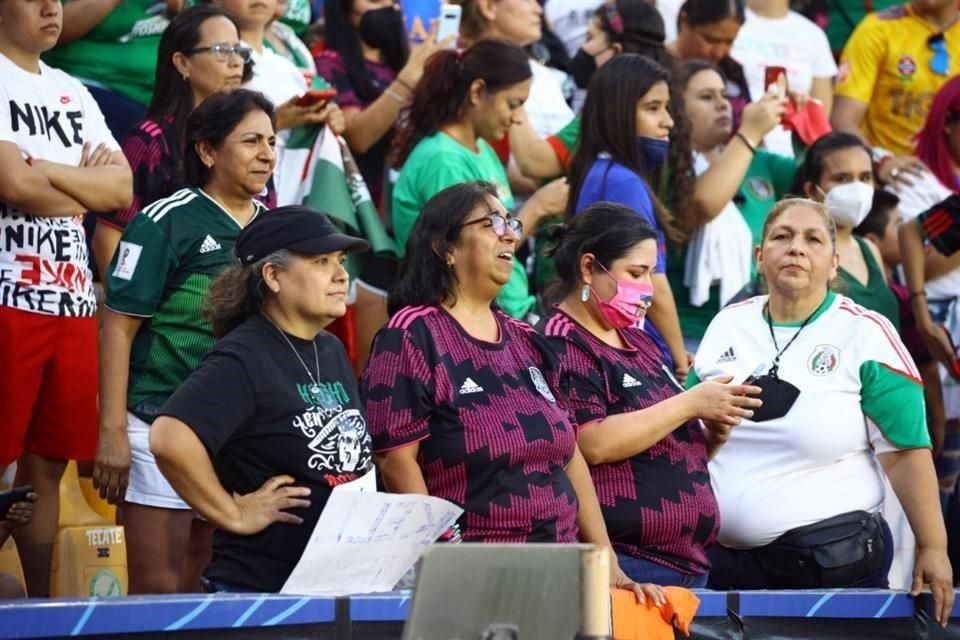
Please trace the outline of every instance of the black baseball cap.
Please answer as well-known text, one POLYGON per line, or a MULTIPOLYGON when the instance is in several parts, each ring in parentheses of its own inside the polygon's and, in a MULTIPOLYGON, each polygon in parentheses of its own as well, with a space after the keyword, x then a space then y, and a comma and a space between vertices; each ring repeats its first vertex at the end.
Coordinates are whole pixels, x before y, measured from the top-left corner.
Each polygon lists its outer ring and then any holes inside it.
POLYGON ((368 251, 370 246, 366 240, 343 234, 333 225, 325 214, 301 205, 289 205, 270 210, 259 215, 239 234, 234 250, 243 265, 250 265, 264 258, 275 251, 285 249, 299 253, 314 255, 343 251, 351 253, 368 251))

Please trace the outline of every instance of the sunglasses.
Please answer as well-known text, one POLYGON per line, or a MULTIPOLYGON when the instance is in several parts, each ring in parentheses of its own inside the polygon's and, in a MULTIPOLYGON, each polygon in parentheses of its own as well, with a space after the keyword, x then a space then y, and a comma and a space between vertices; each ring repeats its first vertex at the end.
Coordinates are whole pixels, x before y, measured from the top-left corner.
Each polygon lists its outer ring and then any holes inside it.
POLYGON ((235 56, 240 58, 245 63, 250 61, 252 54, 251 48, 243 45, 214 44, 209 46, 196 47, 185 52, 188 56, 198 53, 211 53, 217 61, 223 63, 228 62, 235 56))
POLYGON ((940 33, 928 38, 927 43, 933 53, 933 56, 930 63, 930 68, 933 73, 943 76, 949 75, 950 67, 950 56, 944 34, 940 33))
POLYGON ((490 227, 498 237, 503 237, 508 229, 519 238, 522 234, 523 224, 519 219, 511 216, 505 216, 499 213, 491 212, 484 217, 468 222, 462 224, 461 228, 480 223, 489 223, 490 227))

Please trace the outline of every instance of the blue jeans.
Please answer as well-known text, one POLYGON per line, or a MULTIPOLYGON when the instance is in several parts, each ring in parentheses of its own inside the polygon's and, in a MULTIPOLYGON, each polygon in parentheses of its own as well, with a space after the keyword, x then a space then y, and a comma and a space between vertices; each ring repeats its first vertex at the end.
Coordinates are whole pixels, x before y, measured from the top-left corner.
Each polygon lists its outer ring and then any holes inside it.
POLYGON ((706 588, 708 574, 698 575, 687 574, 650 561, 618 552, 617 556, 620 567, 626 575, 636 582, 654 583, 660 586, 677 586, 695 589, 706 588))

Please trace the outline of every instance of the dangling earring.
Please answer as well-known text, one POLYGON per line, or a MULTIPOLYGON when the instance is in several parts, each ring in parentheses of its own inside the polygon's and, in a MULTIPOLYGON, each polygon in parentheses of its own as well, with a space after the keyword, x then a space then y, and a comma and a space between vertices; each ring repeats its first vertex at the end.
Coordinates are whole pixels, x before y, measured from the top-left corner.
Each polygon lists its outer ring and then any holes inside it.
POLYGON ((584 284, 580 292, 580 298, 582 302, 588 302, 590 295, 590 284, 584 284))

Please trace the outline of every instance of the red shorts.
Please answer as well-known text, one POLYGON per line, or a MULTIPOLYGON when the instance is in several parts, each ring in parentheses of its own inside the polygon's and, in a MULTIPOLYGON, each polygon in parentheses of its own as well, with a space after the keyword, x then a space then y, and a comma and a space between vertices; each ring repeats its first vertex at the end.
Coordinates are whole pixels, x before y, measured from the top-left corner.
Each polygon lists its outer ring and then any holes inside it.
POLYGON ((52 458, 67 460, 88 460, 94 457, 98 433, 98 357, 97 353, 98 333, 96 317, 77 318, 43 315, 0 306, 0 469, 16 460, 25 451, 52 458))

